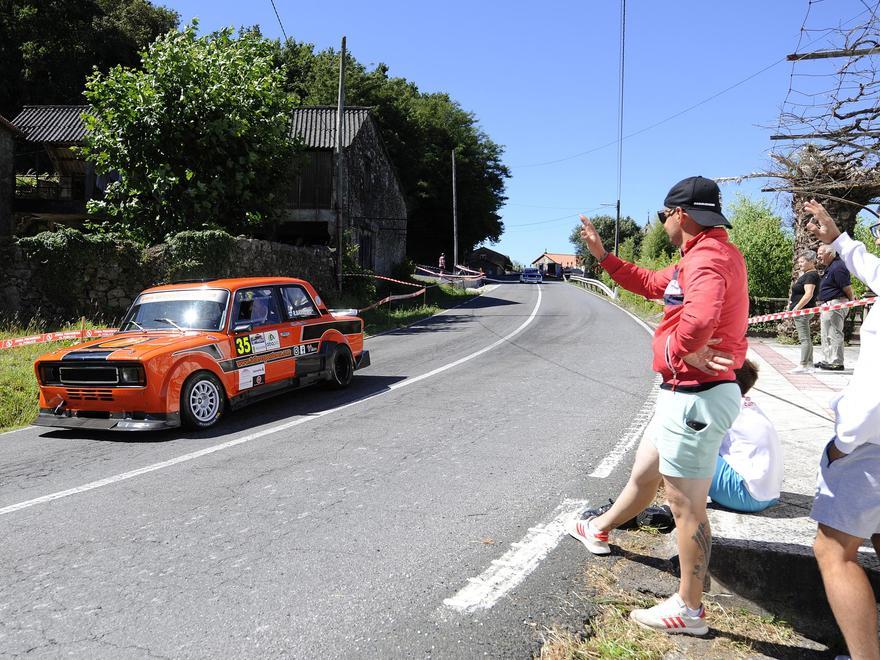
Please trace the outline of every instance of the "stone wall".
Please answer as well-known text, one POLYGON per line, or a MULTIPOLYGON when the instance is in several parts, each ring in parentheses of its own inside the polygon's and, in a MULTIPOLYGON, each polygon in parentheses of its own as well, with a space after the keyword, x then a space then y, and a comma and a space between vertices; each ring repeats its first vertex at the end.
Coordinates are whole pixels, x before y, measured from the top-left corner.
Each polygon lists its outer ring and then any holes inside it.
POLYGON ((14 141, 12 133, 0 121, 0 239, 11 236, 12 232, 12 203, 14 192, 15 179, 14 172, 14 141))
POLYGON ((184 232, 162 244, 144 250, 131 242, 108 236, 85 235, 74 229, 65 229, 0 245, 0 318, 24 324, 51 325, 85 316, 96 321, 112 324, 120 318, 140 291, 156 284, 183 279, 253 276, 283 276, 300 277, 311 282, 328 302, 334 299, 332 252, 325 247, 299 247, 253 239, 235 238, 223 232, 184 232))

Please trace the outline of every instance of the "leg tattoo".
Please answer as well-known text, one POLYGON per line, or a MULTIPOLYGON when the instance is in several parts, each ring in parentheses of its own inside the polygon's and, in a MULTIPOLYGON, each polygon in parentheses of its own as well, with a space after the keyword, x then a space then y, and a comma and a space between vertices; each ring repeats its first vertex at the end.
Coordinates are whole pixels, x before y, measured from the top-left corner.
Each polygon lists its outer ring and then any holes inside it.
POLYGON ((708 569, 711 553, 711 532, 707 523, 701 522, 696 532, 691 538, 698 546, 701 554, 697 562, 694 567, 693 575, 699 579, 704 580, 708 569))

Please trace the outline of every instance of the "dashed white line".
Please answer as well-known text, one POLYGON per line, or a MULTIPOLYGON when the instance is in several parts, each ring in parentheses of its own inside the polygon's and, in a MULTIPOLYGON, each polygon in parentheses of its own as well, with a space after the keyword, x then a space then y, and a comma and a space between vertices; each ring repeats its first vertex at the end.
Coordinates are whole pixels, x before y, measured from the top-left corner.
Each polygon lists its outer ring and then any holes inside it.
POLYGON ((654 384, 648 397, 626 431, 609 454, 603 459, 594 471, 589 474, 590 477, 599 478, 607 478, 616 467, 642 436, 648 423, 653 415, 660 382, 660 375, 655 375, 654 384))
POLYGON ((480 356, 508 341, 528 327, 535 318, 542 302, 542 294, 539 287, 537 300, 529 317, 512 332, 486 347, 427 373, 392 384, 385 390, 340 406, 315 413, 232 440, 157 463, 78 486, 0 508, 0 515, 5 515, 20 510, 89 491, 189 461, 292 428, 304 423, 356 406, 400 388, 408 386, 439 374, 480 356))
POLYGON ((490 567, 479 576, 468 580, 468 584, 453 596, 442 601, 445 607, 464 613, 490 608, 501 598, 512 590, 524 580, 556 546, 565 535, 565 525, 567 521, 581 512, 589 503, 585 500, 564 500, 552 513, 553 518, 549 522, 532 527, 521 541, 513 543, 508 551, 499 558, 492 561, 490 567))

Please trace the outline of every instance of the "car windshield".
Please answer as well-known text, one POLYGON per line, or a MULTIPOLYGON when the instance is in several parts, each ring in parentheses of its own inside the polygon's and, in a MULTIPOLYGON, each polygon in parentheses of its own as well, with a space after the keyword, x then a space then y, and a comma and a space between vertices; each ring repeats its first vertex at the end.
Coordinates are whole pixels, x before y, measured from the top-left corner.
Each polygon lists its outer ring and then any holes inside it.
POLYGON ((217 331, 222 330, 225 320, 225 312, 229 295, 227 291, 212 289, 200 289, 196 290, 185 290, 165 291, 141 294, 128 312, 120 327, 120 331, 137 330, 202 330, 217 331))
POLYGON ((524 272, 525 275, 534 276, 538 274, 538 270, 536 269, 526 269, 524 272))

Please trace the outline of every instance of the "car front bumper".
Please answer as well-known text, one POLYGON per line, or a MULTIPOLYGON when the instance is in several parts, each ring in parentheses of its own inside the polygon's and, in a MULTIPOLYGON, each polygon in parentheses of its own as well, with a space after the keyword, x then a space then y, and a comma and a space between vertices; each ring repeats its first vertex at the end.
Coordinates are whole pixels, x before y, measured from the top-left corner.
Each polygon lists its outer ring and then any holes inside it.
POLYGON ((94 416, 93 412, 86 416, 79 416, 76 411, 67 410, 56 414, 52 409, 41 409, 33 424, 37 426, 55 427, 77 429, 88 429, 130 431, 154 431, 180 427, 180 413, 161 414, 163 413, 149 414, 109 413, 105 416, 94 416))

